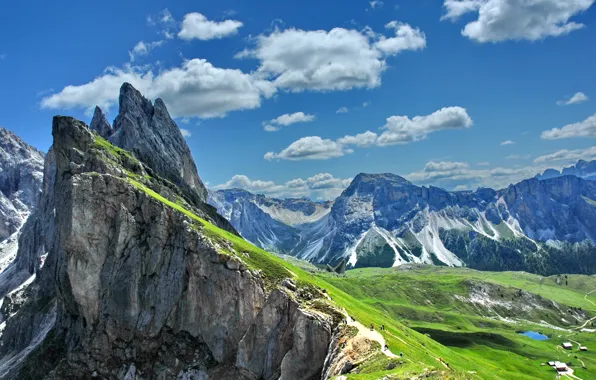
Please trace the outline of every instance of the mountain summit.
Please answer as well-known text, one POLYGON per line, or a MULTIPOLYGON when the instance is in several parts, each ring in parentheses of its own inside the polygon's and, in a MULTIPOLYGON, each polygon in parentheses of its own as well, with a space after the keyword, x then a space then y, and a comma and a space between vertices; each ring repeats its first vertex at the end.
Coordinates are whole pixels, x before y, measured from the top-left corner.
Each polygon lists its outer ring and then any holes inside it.
MULTIPOLYGON (((544 274, 568 272, 593 273, 596 269, 596 262, 591 258, 596 252, 596 182, 573 176, 561 175, 545 180, 529 179, 502 190, 481 188, 475 191, 451 192, 435 187, 417 186, 396 174, 357 174, 351 183, 333 203, 328 213, 299 225, 290 225, 279 219, 262 233, 247 223, 238 223, 248 217, 242 214, 251 208, 245 202, 265 203, 244 191, 241 201, 236 195, 237 191, 221 190, 210 198, 211 203, 247 238, 256 244, 278 252, 288 254, 317 263, 337 263, 345 259, 353 267, 379 266, 388 267, 411 263, 420 263, 455 266, 467 266, 488 270, 522 270, 544 274), (242 209, 233 207, 243 201, 242 209), (231 209, 236 210, 232 214, 224 212, 231 209)), ((276 217, 271 211, 261 206, 259 220, 267 220, 266 216, 276 217)), ((585 174, 589 171, 590 165, 580 161, 575 168, 585 174)), ((283 210, 277 209, 276 214, 283 214, 283 210)))
POLYGON ((180 187, 196 202, 205 202, 207 198, 207 191, 198 174, 197 169, 189 148, 180 130, 169 114, 164 102, 158 98, 153 104, 129 83, 125 83, 121 86, 119 98, 119 113, 111 128, 102 111, 97 107, 90 127, 113 144, 121 148, 132 152, 142 161, 148 164, 156 173, 180 187))

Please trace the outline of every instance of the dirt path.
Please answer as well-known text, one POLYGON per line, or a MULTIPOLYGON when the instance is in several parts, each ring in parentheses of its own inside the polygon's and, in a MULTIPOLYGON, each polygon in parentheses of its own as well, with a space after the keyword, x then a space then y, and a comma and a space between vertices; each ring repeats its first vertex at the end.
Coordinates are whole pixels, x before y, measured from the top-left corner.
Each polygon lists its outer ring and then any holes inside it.
POLYGON ((388 349, 386 350, 384 349, 386 344, 385 338, 377 331, 366 327, 359 322, 356 321, 349 317, 348 316, 348 320, 347 325, 355 327, 359 330, 359 334, 370 340, 378 342, 381 345, 382 351, 386 356, 393 358, 399 357, 393 353, 388 349))
MULTIPOLYGON (((596 315, 588 320, 582 325, 577 327, 573 327, 572 329, 576 330, 580 330, 586 327, 587 325, 595 320, 596 320, 596 315)), ((586 301, 590 303, 595 307, 596 307, 596 303, 595 303, 587 298, 588 296, 589 295, 595 292, 596 292, 596 289, 593 290, 585 294, 584 298, 585 300, 586 301)))
POLYGON ((587 293, 586 293, 584 297, 586 301, 590 302, 592 305, 596 307, 596 303, 592 302, 592 301, 587 299, 587 296, 594 292, 596 292, 596 289, 595 289, 591 291, 587 293))

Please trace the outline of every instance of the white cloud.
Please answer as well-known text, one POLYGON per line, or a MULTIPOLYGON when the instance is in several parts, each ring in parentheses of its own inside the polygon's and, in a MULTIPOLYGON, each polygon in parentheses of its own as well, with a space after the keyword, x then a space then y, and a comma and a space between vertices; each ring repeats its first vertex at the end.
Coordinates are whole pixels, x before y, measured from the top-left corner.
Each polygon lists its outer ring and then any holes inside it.
POLYGON ((370 146, 376 144, 378 137, 376 133, 370 131, 366 131, 366 132, 352 136, 345 136, 337 140, 338 143, 344 145, 356 145, 360 147, 365 147, 370 146))
POLYGON ((561 36, 584 27, 585 25, 571 21, 570 18, 588 9, 596 0, 444 0, 445 13, 441 18, 455 21, 463 15, 471 12, 478 13, 478 18, 465 26, 461 33, 472 40, 483 43, 490 42, 501 42, 507 40, 527 40, 534 41, 549 37, 561 36))
POLYGON ((469 164, 462 162, 453 162, 447 161, 436 162, 430 161, 425 165, 424 170, 426 172, 440 172, 456 170, 465 169, 469 168, 469 164))
POLYGON ((302 160, 323 160, 336 157, 339 157, 352 152, 350 149, 346 149, 343 145, 331 140, 322 138, 318 136, 308 136, 295 141, 279 153, 269 152, 265 154, 264 158, 268 160, 277 159, 291 160, 295 161, 302 160))
POLYGON ((388 38, 381 36, 379 40, 375 45, 378 49, 386 54, 391 55, 399 54, 402 51, 407 50, 411 50, 415 51, 424 49, 426 46, 426 39, 425 34, 418 29, 419 28, 413 29, 410 25, 393 21, 385 25, 386 28, 395 30, 395 37, 388 38))
POLYGON ((582 103, 587 101, 590 99, 582 92, 577 92, 571 97, 567 100, 561 100, 557 101, 556 105, 562 106, 576 104, 582 103))
POLYGON ((306 114, 303 112, 297 112, 295 113, 282 115, 272 120, 271 119, 271 123, 283 126, 288 126, 296 123, 305 122, 310 122, 315 119, 315 115, 310 114, 306 114))
POLYGON ((534 163, 540 164, 556 162, 565 163, 574 163, 581 159, 587 160, 591 160, 596 159, 596 146, 594 146, 589 148, 583 149, 570 150, 564 149, 551 154, 541 156, 535 159, 534 163))
POLYGON ((348 113, 349 111, 350 110, 346 107, 340 107, 336 112, 337 114, 344 113, 348 113))
POLYGON ((510 140, 507 140, 500 143, 501 146, 511 145, 515 144, 515 142, 510 140))
POLYGON ((524 155, 517 154, 514 154, 504 157, 508 160, 523 160, 531 158, 531 154, 522 154, 524 155))
POLYGON ((143 41, 138 42, 135 46, 132 51, 129 51, 130 61, 133 62, 137 56, 144 56, 148 54, 152 50, 157 47, 159 47, 163 45, 165 41, 160 40, 156 41, 147 43, 143 41))
POLYGON ((220 22, 208 20, 203 14, 195 12, 185 15, 182 23, 182 27, 178 35, 179 38, 186 40, 191 40, 195 39, 204 40, 218 39, 237 34, 239 29, 243 26, 242 22, 234 20, 225 20, 220 22))
POLYGON ((282 184, 277 184, 273 181, 253 180, 244 175, 236 175, 231 179, 223 184, 212 187, 216 190, 235 188, 241 188, 254 193, 263 194, 274 197, 297 197, 308 196, 314 199, 333 199, 339 195, 350 183, 352 179, 344 179, 336 178, 332 175, 328 173, 320 173, 306 179, 300 178, 293 179, 282 184))
POLYGON ((370 7, 373 9, 375 9, 383 7, 384 3, 383 1, 377 0, 372 0, 374 1, 369 1, 370 7))
POLYGON ((365 108, 369 106, 370 104, 370 102, 368 101, 366 101, 362 103, 362 108, 365 108))
POLYGON ((353 136, 347 135, 336 140, 324 139, 318 136, 305 137, 296 141, 279 153, 268 152, 264 158, 270 160, 275 158, 292 160, 311 159, 326 159, 340 157, 353 152, 348 146, 366 147, 371 146, 385 146, 397 144, 405 144, 422 140, 432 133, 441 130, 470 128, 473 123, 465 109, 460 107, 447 107, 425 116, 416 116, 412 119, 406 116, 392 116, 388 118, 386 124, 380 129, 384 131, 379 135, 374 132, 369 131, 353 136))
POLYGON ((476 165, 479 166, 490 166, 490 162, 477 162, 476 165))
POLYGON ((280 130, 280 128, 279 126, 275 126, 270 124, 265 124, 264 126, 264 130, 268 132, 275 132, 280 130))
POLYGON ((472 169, 469 164, 464 162, 431 162, 425 165, 424 169, 420 171, 411 173, 406 176, 407 179, 415 183, 427 185, 431 184, 448 188, 453 188, 458 190, 467 189, 474 189, 478 187, 488 187, 496 189, 500 189, 506 187, 510 184, 519 182, 525 179, 530 178, 544 171, 546 167, 542 166, 531 166, 519 168, 515 168, 499 167, 491 169, 472 169))
POLYGON ((386 124, 381 128, 385 131, 378 137, 377 145, 386 145, 401 144, 423 140, 431 133, 441 130, 450 129, 461 129, 470 128, 473 124, 472 120, 464 108, 458 107, 447 107, 425 116, 416 116, 411 119, 406 116, 392 116, 388 118, 386 124))
POLYGON ((420 50, 425 35, 417 29, 413 29, 409 25, 394 22, 387 24, 396 30, 396 36, 388 38, 373 32, 368 28, 362 31, 335 28, 329 31, 322 30, 308 31, 298 29, 274 30, 271 34, 256 36, 254 49, 244 51, 236 55, 237 58, 254 58, 259 60, 258 73, 272 79, 277 87, 293 91, 311 90, 315 91, 346 90, 354 88, 374 88, 381 84, 381 75, 387 67, 386 56, 405 50, 420 50))
POLYGON ((567 125, 561 128, 555 128, 542 132, 541 138, 547 140, 551 140, 568 138, 579 137, 596 137, 596 113, 585 120, 581 122, 576 123, 567 125))
POLYGON ((272 120, 263 122, 264 130, 268 132, 274 132, 279 130, 283 126, 288 126, 297 123, 311 122, 315 119, 315 115, 307 114, 301 111, 295 113, 282 115, 272 120))
POLYGON ((463 15, 470 12, 478 11, 484 2, 485 1, 479 0, 445 0, 443 6, 446 12, 441 18, 441 20, 449 19, 450 20, 456 20, 463 15))
POLYGON ((181 134, 182 132, 183 137, 187 138, 192 136, 192 135, 191 131, 190 131, 186 129, 180 128, 181 134))
POLYGON ((41 108, 60 109, 83 108, 91 111, 96 104, 106 111, 117 103, 120 85, 124 82, 129 82, 149 98, 162 98, 168 107, 169 111, 173 117, 190 117, 197 116, 205 118, 220 117, 231 111, 259 108, 263 98, 271 97, 276 91, 275 87, 269 82, 244 73, 237 69, 225 69, 216 67, 204 59, 192 59, 184 62, 181 66, 162 71, 155 75, 150 67, 139 67, 127 65, 122 68, 108 67, 103 74, 86 84, 66 86, 62 91, 43 98, 41 102, 41 108))

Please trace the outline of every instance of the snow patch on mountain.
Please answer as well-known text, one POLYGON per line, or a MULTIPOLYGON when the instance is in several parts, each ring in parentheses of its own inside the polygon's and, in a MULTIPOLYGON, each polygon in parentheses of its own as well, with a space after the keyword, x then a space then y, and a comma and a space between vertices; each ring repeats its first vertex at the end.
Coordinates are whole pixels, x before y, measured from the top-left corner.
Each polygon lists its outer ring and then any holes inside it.
POLYGON ((326 215, 330 212, 330 208, 320 204, 315 204, 315 211, 311 214, 307 214, 303 211, 299 210, 292 210, 276 205, 272 205, 256 204, 259 208, 268 214, 274 219, 291 226, 297 226, 303 224, 316 222, 326 215))

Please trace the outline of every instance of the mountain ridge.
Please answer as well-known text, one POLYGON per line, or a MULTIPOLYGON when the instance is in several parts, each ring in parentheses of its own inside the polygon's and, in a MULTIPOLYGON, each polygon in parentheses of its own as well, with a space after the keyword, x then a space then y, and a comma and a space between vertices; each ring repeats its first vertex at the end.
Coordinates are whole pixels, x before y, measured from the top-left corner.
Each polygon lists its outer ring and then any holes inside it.
MULTIPOLYGON (((563 260, 555 250, 558 243, 580 244, 575 248, 577 254, 586 255, 594 250, 596 223, 596 182, 569 175, 542 179, 530 178, 502 189, 479 188, 474 191, 449 191, 433 186, 418 186, 398 175, 390 173, 360 173, 331 205, 328 213, 308 223, 290 226, 285 229, 277 223, 274 230, 284 232, 278 237, 269 229, 268 239, 259 239, 257 230, 247 233, 247 227, 238 227, 239 232, 257 245, 267 240, 267 249, 323 264, 335 264, 346 259, 351 266, 393 266, 411 262, 456 266, 482 266, 481 256, 491 262, 490 270, 506 270, 516 268, 549 273, 564 269, 546 265, 542 262, 556 256, 558 261, 563 260), (513 252, 520 243, 524 254, 506 262, 498 259, 498 253, 513 252), (535 256, 536 250, 545 254, 538 262, 528 262, 529 257, 535 256), (550 246, 542 251, 542 246, 548 242, 550 246)), ((234 191, 218 190, 220 202, 209 201, 221 211, 232 204, 252 202, 256 199, 244 191, 242 199, 234 198, 234 191)), ((268 210, 260 209, 260 221, 268 210)))

